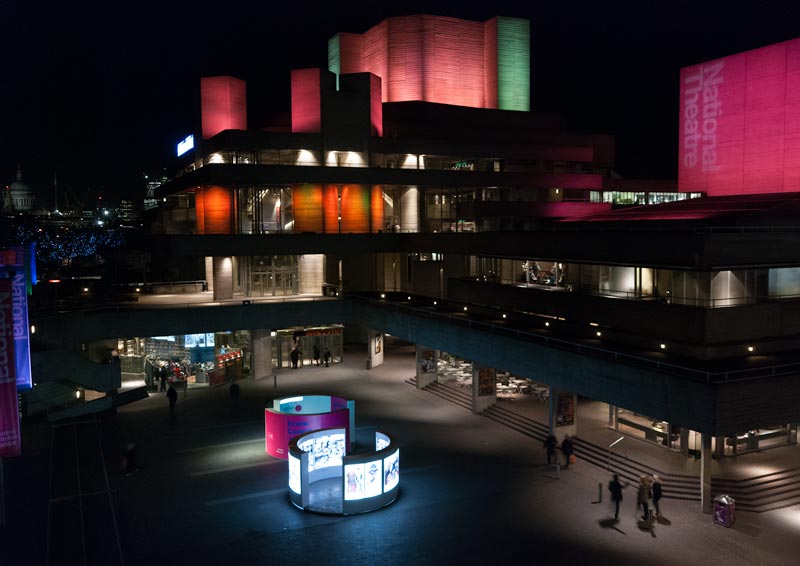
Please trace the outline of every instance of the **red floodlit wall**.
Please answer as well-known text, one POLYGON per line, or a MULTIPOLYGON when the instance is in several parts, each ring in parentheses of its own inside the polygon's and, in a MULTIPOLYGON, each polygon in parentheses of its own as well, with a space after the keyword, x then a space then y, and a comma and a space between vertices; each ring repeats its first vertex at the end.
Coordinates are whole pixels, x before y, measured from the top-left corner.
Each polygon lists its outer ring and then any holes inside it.
POLYGON ((373 185, 371 189, 371 201, 370 205, 371 223, 371 232, 377 232, 383 229, 384 213, 384 207, 383 188, 379 185, 373 185))
POLYGON ((489 105, 485 91, 485 36, 484 23, 430 15, 409 16, 388 18, 361 35, 353 34, 339 34, 339 45, 341 61, 341 73, 356 72, 370 72, 382 79, 382 102, 422 100, 431 102, 473 107, 497 108, 497 33, 494 29, 494 80, 488 83, 494 85, 493 105, 489 105))
POLYGON ((383 106, 382 102, 381 81, 380 77, 374 75, 370 75, 370 111, 371 133, 374 136, 382 137, 383 131, 383 119, 382 112, 383 106))
POLYGON ((348 184, 342 186, 341 198, 342 208, 341 214, 342 220, 342 227, 341 229, 343 233, 366 233, 370 232, 370 195, 369 186, 365 185, 348 184))
POLYGON ((321 127, 320 68, 311 68, 307 69, 291 70, 291 132, 312 133, 320 132, 321 127))
POLYGON ((208 234, 231 234, 232 220, 235 216, 231 206, 232 198, 231 189, 217 186, 209 186, 196 191, 195 195, 197 226, 197 233, 208 234))
POLYGON ((494 18, 484 23, 484 48, 483 52, 484 66, 484 78, 485 108, 498 108, 498 55, 497 40, 498 36, 497 23, 497 18, 494 18))
POLYGON ((227 76, 201 77, 201 111, 202 133, 203 139, 207 139, 222 131, 229 129, 247 130, 246 99, 246 83, 242 80, 227 76))
POLYGON ((339 207, 338 200, 338 190, 337 185, 325 185, 323 199, 324 219, 325 233, 338 233, 339 229, 338 214, 339 207))
POLYGON ((323 203, 323 189, 321 185, 309 184, 293 185, 292 196, 292 201, 294 212, 294 232, 313 232, 320 233, 324 232, 323 203))
POLYGON ((800 190, 800 39, 796 39, 681 69, 679 135, 679 191, 706 191, 709 196, 766 193, 790 192, 800 190))

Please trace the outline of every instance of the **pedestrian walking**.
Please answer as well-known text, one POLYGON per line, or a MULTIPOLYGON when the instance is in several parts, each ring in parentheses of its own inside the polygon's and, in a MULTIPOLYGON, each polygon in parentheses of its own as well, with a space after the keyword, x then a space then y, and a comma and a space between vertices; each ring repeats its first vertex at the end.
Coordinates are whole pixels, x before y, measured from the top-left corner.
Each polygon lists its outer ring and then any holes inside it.
POLYGON ((232 406, 234 409, 238 407, 238 400, 240 396, 240 386, 235 382, 230 385, 229 390, 229 395, 232 402, 232 406))
POLYGON ((618 474, 614 474, 613 479, 609 483, 608 488, 611 494, 612 501, 615 503, 615 519, 619 519, 619 513, 620 503, 623 499, 622 492, 623 487, 619 480, 618 474))
POLYGON ((167 371, 166 367, 162 366, 159 370, 160 386, 160 391, 165 391, 166 389, 167 377, 167 371))
POLYGON ((544 442, 543 447, 546 451, 547 459, 547 464, 550 465, 552 460, 556 455, 557 439, 553 434, 549 434, 544 442))
POLYGON ((313 348, 313 355, 314 363, 318 366, 320 366, 320 352, 319 347, 316 343, 313 348))
POLYGON ((323 356, 325 367, 329 367, 329 363, 331 359, 331 355, 330 351, 326 346, 323 356))
POLYGON ((643 515, 641 520, 650 521, 649 505, 648 505, 650 493, 650 486, 648 476, 641 476, 637 494, 637 506, 641 504, 643 515))
POLYGON ((174 416, 174 411, 178 396, 177 392, 171 384, 168 389, 166 395, 169 401, 170 409, 170 417, 174 416))
POLYGON ((300 353, 300 352, 297 346, 295 346, 292 350, 290 354, 291 361, 292 363, 292 369, 296 369, 298 368, 298 364, 300 353))
POLYGON ((655 517, 660 519, 661 515, 659 503, 662 496, 662 485, 660 481, 660 477, 654 473, 651 487, 652 493, 652 497, 655 510, 655 517))
POLYGON ((128 477, 136 470, 136 444, 130 441, 126 446, 123 452, 122 464, 125 476, 128 477))
POLYGON ((564 455, 565 460, 564 469, 568 468, 571 461, 573 459, 574 449, 573 443, 571 438, 569 435, 565 435, 564 439, 562 440, 561 447, 562 454, 564 455))

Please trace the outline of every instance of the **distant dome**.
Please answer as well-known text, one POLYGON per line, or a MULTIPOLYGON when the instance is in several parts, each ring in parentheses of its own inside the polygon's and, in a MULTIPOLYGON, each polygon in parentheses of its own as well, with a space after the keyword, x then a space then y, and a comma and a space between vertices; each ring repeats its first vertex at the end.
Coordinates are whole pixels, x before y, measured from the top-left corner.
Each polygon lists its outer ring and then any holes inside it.
POLYGON ((18 166, 17 176, 16 180, 9 184, 7 199, 3 199, 7 202, 10 201, 11 208, 15 211, 31 211, 34 207, 34 194, 28 185, 22 181, 22 174, 21 167, 18 166))

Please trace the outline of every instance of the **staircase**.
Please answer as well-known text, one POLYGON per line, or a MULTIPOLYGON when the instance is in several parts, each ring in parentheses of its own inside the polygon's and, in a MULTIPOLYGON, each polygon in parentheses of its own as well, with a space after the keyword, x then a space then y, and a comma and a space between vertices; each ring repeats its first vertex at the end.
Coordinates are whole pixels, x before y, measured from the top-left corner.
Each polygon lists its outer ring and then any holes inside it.
MULTIPOLYGON (((794 468, 742 479, 712 478, 712 496, 725 493, 734 498, 738 511, 764 512, 800 504, 800 468, 794 468)), ((640 476, 657 474, 661 478, 664 498, 692 501, 701 501, 700 479, 696 476, 666 473, 644 464, 612 452, 609 460, 608 449, 577 437, 573 441, 578 462, 587 462, 609 472, 618 474, 623 485, 638 486, 640 476)), ((547 425, 514 412, 501 405, 495 404, 483 411, 481 415, 543 444, 549 432, 547 425)), ((423 390, 472 411, 472 397, 470 392, 438 383, 432 383, 423 390)), ((405 382, 416 387, 416 378, 411 378, 405 382)))

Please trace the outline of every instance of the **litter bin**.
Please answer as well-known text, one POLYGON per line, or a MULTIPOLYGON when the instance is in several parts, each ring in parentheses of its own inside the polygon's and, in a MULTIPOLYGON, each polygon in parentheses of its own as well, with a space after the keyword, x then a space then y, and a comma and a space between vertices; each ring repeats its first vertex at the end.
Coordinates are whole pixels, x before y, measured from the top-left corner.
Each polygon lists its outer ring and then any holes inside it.
POLYGON ((714 510, 713 517, 715 523, 720 524, 726 527, 730 527, 734 524, 735 518, 735 501, 731 496, 724 494, 714 497, 714 510))

